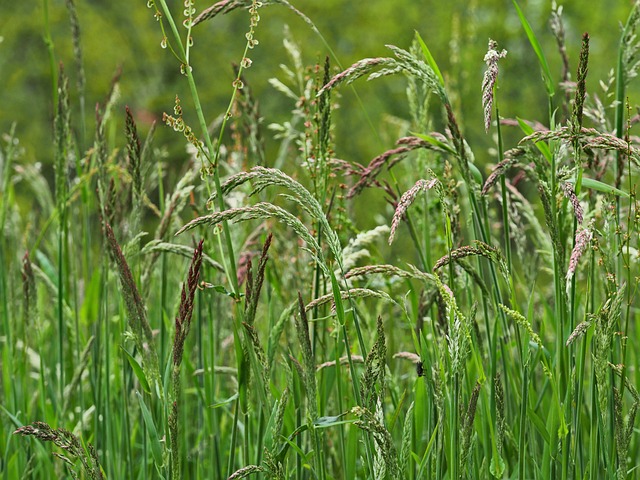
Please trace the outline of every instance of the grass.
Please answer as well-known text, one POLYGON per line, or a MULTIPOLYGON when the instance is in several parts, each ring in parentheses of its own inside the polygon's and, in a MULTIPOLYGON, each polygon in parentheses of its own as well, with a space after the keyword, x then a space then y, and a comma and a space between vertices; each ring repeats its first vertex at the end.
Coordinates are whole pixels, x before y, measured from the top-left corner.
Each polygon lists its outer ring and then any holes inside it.
MULTIPOLYGON (((149 0, 150 15, 158 20, 160 45, 174 56, 191 98, 178 98, 163 119, 190 154, 178 179, 167 176, 162 147, 153 145, 154 126, 144 139, 131 109, 119 103, 117 73, 105 100, 97 106, 93 141, 84 138, 89 125, 73 117, 74 92, 84 112, 81 30, 73 1, 68 1, 78 78, 74 91, 63 66, 56 67, 55 50, 46 26, 54 94, 53 182, 22 157, 14 128, 3 137, 0 212, 0 286, 2 377, 0 424, 1 478, 270 478, 281 479, 636 478, 640 452, 636 414, 640 402, 638 368, 638 208, 636 190, 640 152, 626 87, 636 77, 640 5, 635 3, 622 32, 614 78, 600 82, 600 91, 587 92, 590 36, 585 33, 578 63, 557 85, 524 9, 512 2, 541 70, 549 117, 538 122, 500 117, 499 83, 523 80, 500 77, 499 64, 510 56, 491 39, 480 96, 485 115, 481 127, 496 140, 490 165, 479 165, 460 125, 446 76, 420 36, 406 49, 388 45, 389 56, 364 59, 335 71, 336 58, 305 68, 297 41, 285 32, 284 43, 292 62, 271 85, 294 105, 288 122, 270 125, 268 135, 249 83, 252 63, 260 61, 260 12, 277 4, 290 9, 316 34, 321 34, 308 17, 284 0, 221 2, 197 15, 192 1, 185 1, 182 17, 164 0, 149 0), (365 76, 371 80, 401 74, 406 78, 408 115, 397 143, 365 165, 332 151, 337 91, 365 76), (249 24, 226 111, 217 119, 201 105, 196 65, 190 64, 190 52, 202 22, 214 22, 219 14, 241 15, 247 9, 249 24), (371 196, 383 196, 392 209, 372 213, 366 203, 371 196), (379 224, 369 231, 356 231, 358 215, 371 215, 379 224), (521 141, 508 147, 502 133, 508 128, 521 130, 521 141), (265 158, 265 142, 280 142, 276 159, 265 158)), ((567 66, 561 10, 553 9, 552 29, 567 66)))

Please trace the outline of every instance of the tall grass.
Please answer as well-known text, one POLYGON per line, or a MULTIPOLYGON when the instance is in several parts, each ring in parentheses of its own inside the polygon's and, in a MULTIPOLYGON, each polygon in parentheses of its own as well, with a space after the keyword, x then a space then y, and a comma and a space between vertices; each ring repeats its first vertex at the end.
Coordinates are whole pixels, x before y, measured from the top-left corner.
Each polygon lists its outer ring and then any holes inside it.
MULTIPOLYGON (((286 29, 282 40, 292 62, 270 83, 292 107, 289 121, 269 125, 269 136, 250 86, 250 67, 270 48, 259 44, 262 9, 285 6, 319 35, 312 21, 287 1, 221 1, 199 14, 190 0, 177 12, 164 0, 149 0, 150 20, 158 20, 158 45, 174 56, 191 98, 165 97, 173 109, 162 118, 190 152, 178 179, 166 175, 162 146, 153 146, 153 126, 144 139, 133 112, 120 97, 118 71, 104 100, 96 106, 94 143, 87 149, 85 118, 73 118, 74 97, 84 112, 84 76, 79 19, 73 2, 67 2, 79 76, 75 92, 61 63, 52 79, 55 116, 51 151, 55 165, 53 189, 42 172, 22 157, 14 128, 1 139, 0 290, 2 369, 0 471, 2 478, 357 478, 540 478, 636 478, 640 454, 636 414, 640 403, 637 353, 639 218, 636 191, 640 152, 625 86, 636 76, 637 30, 640 4, 635 3, 621 35, 614 83, 601 81, 602 92, 587 92, 590 35, 585 34, 572 77, 560 9, 553 7, 552 27, 566 72, 558 85, 524 10, 512 3, 540 67, 549 107, 548 117, 537 122, 501 117, 500 83, 523 81, 500 75, 500 63, 509 61, 508 48, 490 40, 479 100, 484 106, 484 125, 462 125, 444 72, 419 34, 407 48, 388 45, 388 55, 363 59, 344 69, 333 69, 334 52, 318 65, 304 67, 300 46, 286 29), (333 144, 337 91, 363 77, 380 82, 400 73, 407 83, 407 117, 397 142, 366 164, 340 157, 333 144), (248 10, 246 42, 229 89, 229 105, 219 118, 200 101, 204 80, 190 60, 191 47, 206 34, 199 24, 248 10), (496 142, 490 165, 481 165, 463 131, 482 127, 496 142), (356 231, 358 215, 370 215, 379 224, 371 230, 356 231), (366 203, 381 194, 391 207, 374 213, 366 203), (504 132, 511 127, 523 133, 517 145, 508 145, 504 132), (279 142, 275 160, 265 154, 265 142, 279 142)), ((44 31, 53 70, 57 62, 48 24, 44 31)))

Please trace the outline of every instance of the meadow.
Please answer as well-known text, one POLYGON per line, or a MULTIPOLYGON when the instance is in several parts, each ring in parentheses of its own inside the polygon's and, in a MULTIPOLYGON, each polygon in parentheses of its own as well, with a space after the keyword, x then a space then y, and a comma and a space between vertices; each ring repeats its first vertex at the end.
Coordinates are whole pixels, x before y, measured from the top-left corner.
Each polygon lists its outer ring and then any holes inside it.
POLYGON ((501 68, 514 54, 499 38, 483 40, 484 69, 468 76, 448 73, 426 33, 414 31, 405 44, 377 46, 377 54, 344 66, 320 28, 299 4, 283 0, 223 0, 205 9, 192 1, 147 0, 147 21, 155 25, 155 45, 171 62, 181 89, 163 91, 164 112, 157 120, 120 89, 127 72, 115 71, 95 108, 87 103, 93 40, 84 37, 75 1, 45 2, 43 36, 48 61, 44 72, 53 113, 50 145, 23 145, 16 122, 0 138, 0 382, 0 478, 167 479, 637 479, 640 444, 636 415, 640 401, 638 299, 640 242, 637 185, 640 162, 639 111, 633 99, 640 60, 640 2, 633 2, 622 22, 616 49, 607 55, 590 56, 591 36, 567 37, 561 7, 551 7, 548 33, 532 28, 524 3, 508 2, 534 67, 526 75, 508 77, 501 68), (224 107, 212 108, 209 78, 219 45, 207 44, 208 59, 194 52, 215 23, 227 18, 240 22, 243 50, 234 62, 224 107), (286 57, 282 64, 271 63, 261 33, 270 9, 283 9, 298 23, 297 32, 278 26, 286 57), (539 91, 541 119, 525 111, 501 116, 503 91, 539 91), (379 124, 367 112, 380 88, 391 81, 393 102, 404 105, 379 124), (72 61, 63 64, 57 56, 49 18, 65 13, 72 61), (264 98, 287 106, 286 115, 267 119, 261 109, 264 98), (465 114, 466 100, 450 84, 473 93, 480 122, 465 114), (308 65, 300 30, 323 52, 308 65), (51 165, 31 161, 39 148, 51 153, 51 165), (267 81, 251 73, 266 66, 271 70, 267 81))

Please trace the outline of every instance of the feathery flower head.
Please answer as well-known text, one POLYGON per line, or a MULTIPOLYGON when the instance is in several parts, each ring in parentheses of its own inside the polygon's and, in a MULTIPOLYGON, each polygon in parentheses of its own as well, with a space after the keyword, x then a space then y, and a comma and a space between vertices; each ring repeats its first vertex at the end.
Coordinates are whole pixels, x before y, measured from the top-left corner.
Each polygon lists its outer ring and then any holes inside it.
POLYGON ((570 201, 574 210, 575 216, 578 222, 578 224, 582 224, 584 216, 583 209, 575 192, 574 187, 571 183, 567 182, 561 183, 561 188, 563 192, 565 197, 570 201))
POLYGON ((395 238, 395 234, 401 220, 409 207, 414 201, 417 196, 420 192, 429 190, 437 184, 438 180, 434 178, 429 181, 422 179, 418 180, 413 187, 402 195, 394 214, 392 222, 391 230, 388 242, 391 244, 395 238))
POLYGON ((487 68, 484 75, 482 85, 482 100, 484 111, 484 120, 486 133, 488 131, 491 125, 491 113, 494 95, 494 88, 498 75, 498 60, 507 56, 507 51, 503 49, 501 52, 497 50, 498 46, 496 41, 489 39, 488 50, 484 58, 487 68))
POLYGON ((585 228, 577 233, 575 237, 575 245, 572 251, 569 262, 569 267, 566 275, 567 289, 569 289, 571 284, 571 280, 573 277, 577 268, 579 261, 593 237, 593 233, 591 228, 585 228))

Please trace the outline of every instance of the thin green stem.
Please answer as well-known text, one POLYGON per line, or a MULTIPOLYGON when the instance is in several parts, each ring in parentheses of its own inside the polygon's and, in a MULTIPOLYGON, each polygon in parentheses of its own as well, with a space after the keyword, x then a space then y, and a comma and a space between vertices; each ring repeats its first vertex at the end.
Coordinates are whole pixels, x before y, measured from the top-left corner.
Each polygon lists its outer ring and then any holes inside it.
POLYGON ((231 439, 229 449, 229 454, 227 468, 227 477, 231 476, 235 469, 235 451, 236 447, 239 421, 240 405, 240 397, 238 397, 235 402, 234 407, 234 419, 232 425, 231 439))

